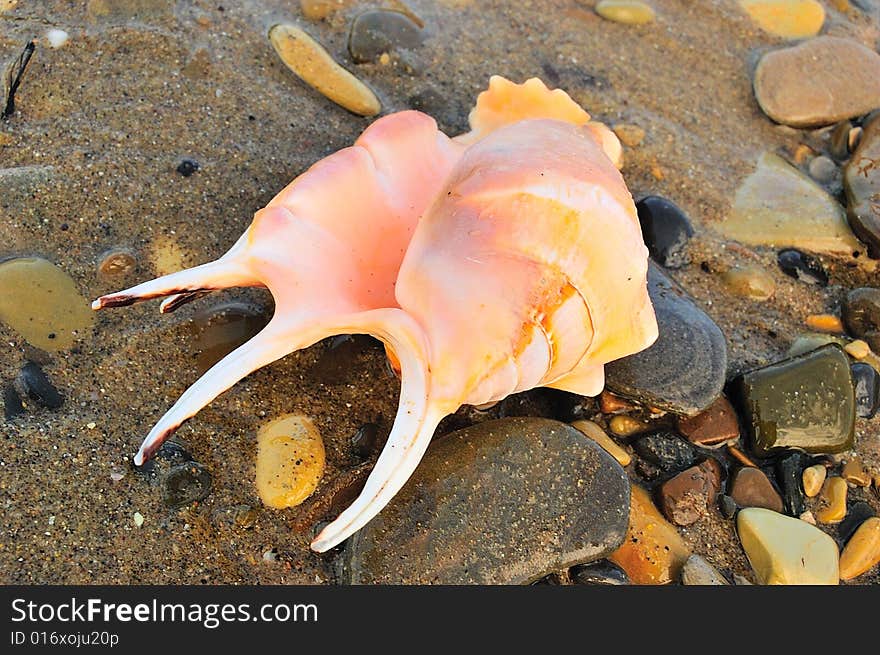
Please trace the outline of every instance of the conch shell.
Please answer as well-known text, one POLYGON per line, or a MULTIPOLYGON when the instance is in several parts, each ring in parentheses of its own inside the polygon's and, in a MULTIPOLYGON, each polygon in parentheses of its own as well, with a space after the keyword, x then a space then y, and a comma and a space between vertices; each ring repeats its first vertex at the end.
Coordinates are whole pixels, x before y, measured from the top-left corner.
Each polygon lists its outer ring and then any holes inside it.
POLYGON ((361 528, 387 504, 416 468, 440 420, 463 404, 483 405, 533 387, 546 386, 596 396, 604 387, 603 363, 643 350, 657 338, 657 325, 646 287, 648 257, 633 201, 616 166, 622 149, 615 137, 560 90, 551 91, 536 78, 519 85, 495 76, 470 115, 471 132, 452 139, 439 132, 433 119, 419 112, 405 111, 376 120, 353 145, 313 165, 256 214, 253 223, 228 253, 216 261, 98 298, 95 309, 178 293, 162 307, 170 309, 201 291, 246 285, 266 285, 276 299, 276 314, 261 333, 222 360, 186 391, 150 432, 134 460, 139 466, 184 421, 252 371, 333 334, 366 333, 381 339, 402 376, 400 402, 391 434, 360 496, 313 540, 312 549, 325 552, 361 528))

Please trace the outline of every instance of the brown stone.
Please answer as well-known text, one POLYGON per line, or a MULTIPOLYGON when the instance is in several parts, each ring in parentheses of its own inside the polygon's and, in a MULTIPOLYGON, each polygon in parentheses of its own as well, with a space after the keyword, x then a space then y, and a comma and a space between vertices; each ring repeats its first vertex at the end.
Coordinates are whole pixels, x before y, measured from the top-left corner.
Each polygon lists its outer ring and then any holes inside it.
POLYGON ((746 467, 738 470, 733 477, 730 494, 739 507, 757 507, 769 509, 779 513, 783 513, 783 503, 779 494, 775 489, 769 479, 759 468, 746 467))
POLYGON ((707 507, 714 499, 720 489, 721 468, 716 460, 710 458, 699 465, 689 468, 666 482, 659 488, 659 503, 664 515, 675 524, 685 526, 694 523, 707 513, 707 507))
POLYGON ((636 406, 628 401, 604 389, 599 398, 600 409, 603 414, 613 414, 622 411, 633 410, 636 406))
POLYGON ((846 509, 847 485, 845 479, 838 477, 826 478, 819 497, 819 508, 816 514, 816 518, 820 523, 827 524, 835 524, 840 522, 846 516, 846 509))
POLYGON ((722 395, 705 410, 693 417, 679 417, 677 427, 679 432, 693 443, 700 445, 712 445, 722 443, 739 437, 739 427, 735 410, 727 399, 722 395))
POLYGON ((846 481, 860 487, 869 487, 871 484, 871 476, 866 470, 861 459, 856 456, 849 460, 844 466, 842 470, 841 475, 846 481))

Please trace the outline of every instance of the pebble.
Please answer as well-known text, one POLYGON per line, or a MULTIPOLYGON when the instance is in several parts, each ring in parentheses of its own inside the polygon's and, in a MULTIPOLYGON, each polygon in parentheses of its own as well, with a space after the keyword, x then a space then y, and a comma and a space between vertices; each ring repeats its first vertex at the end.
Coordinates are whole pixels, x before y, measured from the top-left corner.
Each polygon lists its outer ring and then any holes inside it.
POLYGON ((228 354, 260 332, 269 320, 261 308, 247 303, 232 301, 200 308, 193 316, 190 328, 192 337, 190 341, 198 375, 203 374, 228 354))
POLYGON ((674 269, 681 268, 690 262, 687 250, 687 244, 694 231, 690 221, 685 213, 674 203, 660 196, 647 196, 639 201, 636 206, 644 240, 651 257, 662 266, 674 269))
POLYGON ((640 487, 632 485, 629 525, 625 539, 620 547, 609 556, 610 560, 623 568, 634 585, 657 585, 666 584, 679 579, 683 565, 691 554, 688 547, 673 525, 666 520, 654 505, 648 492, 640 487))
POLYGON ((630 411, 637 407, 625 399, 617 396, 606 389, 602 391, 599 398, 600 410, 603 414, 613 414, 622 411, 630 411))
POLYGON ((839 317, 829 314, 816 314, 807 316, 805 323, 808 327, 819 332, 835 334, 842 334, 844 331, 843 323, 839 317))
POLYGON ((598 425, 592 421, 584 420, 579 420, 570 424, 602 447, 607 452, 622 466, 627 466, 631 461, 631 457, 628 453, 609 437, 605 431, 598 425))
POLYGON ((312 420, 305 416, 285 415, 273 420, 261 427, 257 436, 256 483, 258 494, 265 505, 275 508, 285 508, 299 505, 312 494, 320 482, 325 466, 325 452, 323 442, 312 420))
POLYGON ((872 479, 865 467, 863 462, 860 457, 854 456, 845 464, 841 472, 841 477, 848 482, 856 486, 865 488, 870 487, 872 479))
POLYGON ((729 582, 704 558, 696 554, 692 554, 685 563, 682 570, 682 584, 689 586, 729 585, 729 582))
POLYGON ((19 257, 0 263, 0 320, 16 331, 31 345, 49 351, 67 350, 79 338, 86 336, 90 331, 94 318, 90 305, 80 294, 72 278, 49 261, 36 257, 19 257))
POLYGON ((829 150, 833 158, 838 161, 842 161, 848 158, 850 153, 849 142, 849 134, 853 127, 852 123, 848 120, 843 120, 836 124, 830 135, 830 139, 829 150))
POLYGON ((808 168, 810 176, 819 183, 828 183, 834 180, 839 172, 837 165, 829 158, 825 156, 819 156, 811 160, 808 168))
POLYGON ((880 562, 880 518, 873 517, 864 521, 847 543, 840 557, 839 565, 840 579, 849 580, 858 577, 871 569, 880 562))
POLYGON ((665 430, 661 430, 640 438, 634 442, 633 446, 636 452, 640 457, 657 466, 664 472, 677 472, 689 467, 695 462, 697 456, 694 447, 687 441, 673 433, 665 430))
POLYGON ((858 361, 851 366, 851 371, 855 395, 856 415, 862 418, 873 418, 880 406, 880 375, 872 366, 858 361))
POLYGON ((47 29, 45 36, 48 43, 51 48, 55 49, 63 47, 69 39, 69 34, 64 30, 56 28, 47 29))
POLYGON ((820 36, 805 41, 797 45, 772 51, 764 55, 759 62, 754 74, 754 89, 756 98, 763 111, 774 121, 795 127, 812 127, 832 124, 844 119, 861 115, 880 105, 880 55, 855 41, 838 37, 820 36))
POLYGON ((643 141, 646 135, 645 130, 637 125, 629 124, 618 124, 611 128, 623 145, 633 148, 639 146, 643 141))
POLYGON ((816 36, 822 27, 825 17, 824 7, 816 0, 739 0, 740 5, 759 26, 763 30, 775 36, 791 39, 799 39, 816 36))
POLYGON ((846 344, 846 340, 842 338, 826 334, 802 334, 795 338, 787 352, 787 357, 790 358, 798 356, 817 349, 828 344, 837 344, 843 348, 846 344))
POLYGON ((799 451, 793 451, 779 458, 775 464, 776 478, 782 489, 782 496, 785 513, 791 516, 799 516, 806 510, 805 498, 802 483, 802 475, 806 462, 806 456, 799 451))
POLYGON ((652 262, 648 270, 648 290, 659 325, 659 337, 651 347, 638 353, 607 364, 605 368, 607 387, 614 393, 652 407, 656 407, 679 414, 695 415, 707 408, 720 394, 725 382, 727 367, 727 350, 724 336, 714 321, 690 300, 685 291, 652 262))
POLYGON ((783 509, 783 503, 781 498, 766 475, 759 468, 745 467, 739 469, 734 475, 731 485, 730 494, 739 507, 760 507, 782 513, 783 509))
POLYGON ((351 441, 353 450, 358 457, 362 459, 367 459, 373 456, 380 450, 379 435, 379 426, 375 423, 364 423, 356 432, 353 436, 351 441))
POLYGON ((762 457, 784 448, 793 448, 812 453, 836 453, 852 448, 854 436, 855 402, 848 357, 838 345, 828 344, 817 349, 743 374, 734 385, 738 391, 741 415, 753 452, 762 457))
POLYGON ((821 464, 815 464, 804 469, 802 476, 802 482, 805 495, 811 498, 818 495, 823 485, 827 475, 827 468, 821 464))
POLYGON ((848 343, 844 346, 844 350, 852 357, 855 359, 860 360, 867 358, 871 353, 870 346, 863 340, 858 339, 848 343))
POLYGON ((650 429, 650 424, 639 419, 625 415, 618 415, 612 417, 609 422, 609 429, 616 435, 622 437, 627 437, 644 432, 650 429))
POLYGON ((846 500, 848 487, 845 480, 840 477, 832 477, 826 479, 819 496, 819 508, 815 513, 817 521, 824 524, 831 524, 838 523, 846 516, 846 500))
POLYGON ((136 527, 140 528, 144 523, 145 519, 143 515, 139 512, 135 512, 133 516, 133 521, 136 527))
POLYGON ((662 484, 659 489, 659 505, 667 519, 677 525, 684 526, 691 525, 706 515, 709 504, 713 502, 720 489, 721 481, 721 468, 716 460, 710 458, 697 466, 691 467, 662 484))
POLYGON ((867 246, 871 257, 880 258, 880 204, 876 200, 880 191, 880 166, 876 165, 880 158, 880 114, 865 125, 858 145, 844 169, 844 189, 848 207, 847 214, 849 224, 855 233, 867 246))
POLYGON ((807 510, 800 514, 798 518, 803 521, 812 525, 816 526, 816 520, 811 510, 807 510))
POLYGON ((137 265, 137 261, 135 256, 129 249, 115 249, 104 253, 98 266, 98 272, 102 275, 110 277, 124 276, 133 271, 137 265))
POLYGON ((817 528, 803 521, 762 508, 748 508, 739 512, 737 519, 737 531, 747 557, 754 571, 759 584, 770 585, 837 585, 839 580, 838 561, 838 549, 832 538, 817 528))
POLYGON ((28 396, 40 405, 49 409, 56 409, 62 406, 64 399, 51 382, 40 366, 33 362, 28 362, 20 371, 17 379, 22 388, 28 396))
POLYGON ((371 10, 358 15, 353 21, 349 35, 348 48, 354 63, 376 62, 383 53, 389 53, 403 49, 414 49, 421 45, 424 38, 422 29, 408 16, 400 12, 385 10, 371 10))
POLYGON ((783 273, 802 282, 823 287, 828 285, 828 277, 821 264, 816 258, 794 249, 784 249, 777 254, 777 262, 783 273))
POLYGON ((205 467, 196 462, 186 462, 172 467, 162 479, 162 497, 165 505, 172 508, 180 508, 202 500, 210 494, 212 486, 212 475, 205 467))
POLYGON ((342 579, 351 584, 526 584, 563 569, 601 559, 621 544, 627 531, 629 484, 624 470, 602 448, 571 426, 553 420, 534 418, 507 418, 478 424, 434 440, 408 483, 375 518, 348 540, 343 557, 342 579))
POLYGON ((759 159, 755 170, 741 184, 736 192, 730 214, 717 226, 723 236, 747 245, 797 248, 816 253, 850 254, 865 250, 848 225, 845 210, 837 201, 811 179, 773 152, 765 152, 759 159))
POLYGON ((758 301, 765 301, 772 297, 775 291, 775 282, 772 277, 763 267, 756 265, 747 265, 745 266, 735 266, 722 274, 721 278, 731 293, 758 301))
POLYGON ((184 177, 190 177, 201 168, 197 161, 190 159, 183 159, 176 168, 177 173, 178 173, 184 177))
POLYGON ((318 92, 353 113, 367 117, 377 115, 381 110, 381 104, 373 92, 362 82, 335 62, 326 50, 300 28, 289 24, 279 24, 272 27, 269 32, 269 38, 277 53, 288 68, 318 92))
POLYGON ((605 19, 610 21, 624 24, 639 25, 653 22, 655 18, 655 13, 651 6, 638 0, 601 0, 595 7, 596 13, 605 19))
POLYGON ((587 585, 629 585, 630 581, 626 573, 622 568, 607 560, 601 560, 599 561, 575 566, 570 569, 569 574, 570 579, 574 584, 587 585))
POLYGON ((3 389, 4 411, 4 419, 8 421, 21 414, 25 413, 25 409, 17 392, 11 384, 6 384, 3 389))
POLYGON ((873 351, 880 351, 880 289, 871 287, 864 287, 851 290, 847 295, 843 305, 843 320, 849 333, 864 340, 873 351))
POLYGON ((728 495, 722 494, 719 498, 718 506, 720 512, 724 518, 730 519, 734 517, 738 508, 735 501, 728 495))
POLYGON ((738 438, 740 433, 736 412, 726 397, 722 395, 717 398, 706 410, 692 417, 677 417, 676 427, 679 433, 696 445, 705 446, 717 445, 738 438))

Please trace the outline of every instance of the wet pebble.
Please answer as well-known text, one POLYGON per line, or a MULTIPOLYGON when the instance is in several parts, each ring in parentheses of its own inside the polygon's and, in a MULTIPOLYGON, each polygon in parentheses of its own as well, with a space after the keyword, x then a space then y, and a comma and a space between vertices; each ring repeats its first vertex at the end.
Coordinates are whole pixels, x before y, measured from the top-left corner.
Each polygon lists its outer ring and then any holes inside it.
POLYGON ((802 475, 806 462, 806 457, 798 451, 793 451, 779 458, 775 464, 776 476, 782 490, 782 496, 785 513, 791 516, 800 516, 806 509, 804 493, 802 482, 802 475))
POLYGON ((200 308, 193 316, 190 328, 193 351, 192 355, 195 360, 198 374, 203 374, 226 355, 255 336, 268 323, 268 318, 261 308, 247 303, 231 301, 200 308))
POLYGON ((722 494, 719 498, 718 504, 720 512, 724 518, 730 519, 734 517, 738 508, 736 503, 730 495, 722 494))
POLYGON ((863 114, 880 105, 880 55, 855 41, 834 36, 819 36, 794 46, 771 51, 763 56, 756 67, 754 78, 755 97, 763 110, 772 120, 795 127, 808 127, 826 125, 863 114))
POLYGON ((819 156, 810 161, 808 170, 811 177, 818 182, 825 184, 834 180, 840 172, 836 164, 829 158, 825 156, 819 156))
POLYGON ((815 513, 817 521, 824 524, 833 524, 841 522, 846 514, 846 501, 848 488, 845 480, 840 477, 827 478, 818 497, 819 501, 818 509, 815 513))
POLYGON ((4 419, 8 421, 25 412, 22 401, 14 387, 10 384, 6 384, 3 389, 4 413, 4 419))
POLYGON ((880 289, 871 287, 864 287, 851 290, 848 294, 843 304, 843 319, 848 332, 852 335, 862 339, 876 352, 880 351, 880 289))
POLYGON ((850 153, 849 142, 849 134, 853 127, 852 123, 848 120, 843 120, 836 124, 830 135, 829 151, 833 158, 838 161, 842 161, 848 158, 850 153))
POLYGON ((696 445, 705 446, 715 445, 739 438, 739 427, 736 412, 726 397, 722 395, 717 398, 706 410, 692 417, 678 417, 676 426, 679 433, 696 445))
POLYGON ((602 0, 596 5, 595 10, 602 18, 617 23, 638 25, 653 22, 655 18, 655 13, 651 6, 638 0, 602 0))
POLYGON ((39 365, 33 362, 28 362, 20 371, 17 380, 21 387, 28 396, 42 406, 51 409, 56 409, 62 406, 64 399, 49 379, 47 375, 39 365))
POLYGON ((806 325, 811 329, 821 333, 842 334, 844 330, 842 322, 839 317, 831 314, 815 314, 807 316, 805 321, 806 325))
POLYGON ((849 483, 859 487, 870 487, 872 478, 865 467, 861 458, 856 455, 847 461, 841 472, 841 477, 849 483))
POLYGON ((321 45, 297 26, 289 24, 279 24, 272 27, 269 32, 269 38, 277 53, 288 68, 314 89, 335 103, 356 114, 364 116, 373 116, 381 112, 381 105, 377 97, 367 86, 338 64, 321 45))
POLYGON ((798 356, 817 349, 828 344, 836 344, 842 347, 846 346, 846 340, 839 337, 826 334, 815 334, 811 333, 799 335, 792 343, 787 352, 787 357, 790 358, 798 356))
POLYGON ((347 583, 439 584, 520 584, 538 580, 550 573, 605 557, 623 541, 627 528, 629 485, 625 472, 611 456, 573 427, 552 420, 532 418, 509 418, 484 422, 434 440, 408 483, 374 519, 347 541, 344 557, 343 578, 347 583))
POLYGON ((665 198, 658 196, 647 196, 638 202, 636 206, 644 240, 654 261, 667 268, 677 269, 688 264, 687 244, 694 231, 690 221, 687 216, 677 205, 665 198))
POLYGON ((855 578, 870 570, 880 562, 880 518, 873 517, 864 521, 847 543, 840 557, 839 567, 841 579, 848 580, 855 578))
POLYGON ((827 468, 821 464, 815 464, 804 469, 802 476, 802 483, 805 495, 810 498, 817 496, 821 490, 827 475, 827 468))
POLYGON ((676 472, 681 471, 693 464, 696 458, 696 451, 690 443, 673 433, 665 430, 661 430, 638 439, 633 445, 636 452, 640 457, 657 466, 664 472, 676 472))
POLYGON ((741 414, 753 451, 761 457, 784 448, 800 449, 812 453, 833 453, 851 449, 854 437, 855 402, 848 358, 841 348, 831 343, 810 352, 743 374, 734 385, 737 389, 741 414))
POLYGON ((314 492, 322 477, 325 465, 325 453, 323 441, 312 420, 305 416, 285 415, 271 421, 260 428, 257 438, 256 477, 257 492, 265 505, 275 508, 293 507, 300 504, 314 492))
POLYGON ((727 350, 724 336, 712 319, 693 303, 681 287, 665 274, 659 266, 650 262, 648 274, 648 290, 659 325, 659 338, 650 348, 606 365, 606 385, 614 393, 649 406, 668 410, 678 414, 694 415, 707 408, 720 394, 725 381, 727 366, 727 350))
POLYGON ((180 508, 202 500, 210 494, 212 485, 212 475, 204 466, 196 462, 188 462, 174 466, 167 472, 162 480, 162 497, 165 505, 172 508, 180 508))
POLYGON ((732 293, 758 301, 765 301, 772 297, 775 291, 775 282, 770 274, 762 267, 755 265, 747 265, 745 266, 735 266, 722 274, 721 279, 732 293))
POLYGON ((762 508, 748 508, 739 512, 737 519, 737 531, 747 557, 754 571, 759 584, 770 585, 837 585, 839 579, 837 546, 832 538, 817 528, 803 521, 762 508))
POLYGON ((650 430, 650 424, 642 420, 626 415, 616 415, 611 418, 609 422, 609 429, 616 435, 622 437, 627 437, 650 430))
POLYGON ((847 201, 847 217, 850 225, 855 233, 868 247, 871 257, 880 258, 880 203, 876 202, 880 194, 880 168, 877 164, 880 159, 880 114, 865 125, 859 144, 844 170, 844 188, 847 201))
POLYGON ((184 177, 190 177, 197 171, 200 169, 199 163, 191 159, 183 159, 176 168, 177 173, 178 173, 184 177))
POLYGON ((776 36, 792 39, 800 39, 815 36, 821 30, 825 17, 824 7, 816 0, 739 0, 739 4, 758 25, 765 31, 776 36))
POLYGON ((371 10, 358 15, 353 22, 349 35, 348 47, 353 61, 357 63, 376 62, 383 53, 389 53, 402 49, 414 49, 421 45, 424 37, 422 29, 408 16, 400 12, 384 10, 371 10))
POLYGON ((601 392, 599 399, 600 411, 604 414, 615 414, 622 411, 630 411, 637 407, 625 399, 613 394, 606 389, 601 392))
POLYGON ((56 49, 63 47, 69 41, 69 33, 64 30, 56 28, 51 28, 46 31, 45 36, 48 43, 51 48, 56 49))
POLYGON ((867 503, 863 501, 857 501, 848 507, 847 515, 837 526, 839 542, 843 543, 847 542, 852 536, 863 522, 872 517, 876 516, 874 509, 867 503))
POLYGON ((584 420, 579 420, 570 424, 602 447, 607 452, 622 466, 626 466, 631 462, 631 457, 628 453, 609 437, 605 431, 598 425, 592 421, 584 420))
POLYGON ((745 467, 737 470, 732 479, 730 495, 740 508, 761 507, 782 513, 783 509, 782 499, 764 472, 759 469, 751 467, 745 467))
POLYGON ((138 263, 135 256, 129 249, 115 249, 104 253, 101 258, 98 268, 99 274, 110 277, 123 276, 133 271, 138 263))
POLYGON ((696 554, 692 554, 685 563, 682 570, 682 583, 687 586, 726 585, 730 583, 704 558, 696 554))
POLYGON ((587 585, 629 585, 630 581, 625 571, 615 564, 607 560, 601 560, 599 561, 575 566, 570 569, 569 574, 570 579, 574 584, 587 585))
POLYGON ((659 489, 659 505, 667 519, 680 526, 690 525, 706 515, 709 504, 713 502, 720 488, 721 482, 721 468, 717 461, 710 458, 699 465, 689 468, 662 484, 659 489))
POLYGON ((380 447, 379 438, 379 426, 375 423, 364 423, 356 432, 352 438, 352 447, 356 455, 362 459, 368 459, 378 452, 380 447))

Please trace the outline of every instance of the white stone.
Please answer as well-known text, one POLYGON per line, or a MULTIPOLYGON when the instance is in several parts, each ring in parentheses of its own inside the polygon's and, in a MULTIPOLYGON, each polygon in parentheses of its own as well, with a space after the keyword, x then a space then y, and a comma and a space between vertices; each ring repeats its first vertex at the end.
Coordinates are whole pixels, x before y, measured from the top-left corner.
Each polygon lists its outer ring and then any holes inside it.
POLYGON ((56 49, 65 45, 69 39, 69 33, 61 29, 53 28, 46 31, 46 38, 51 48, 56 49))

